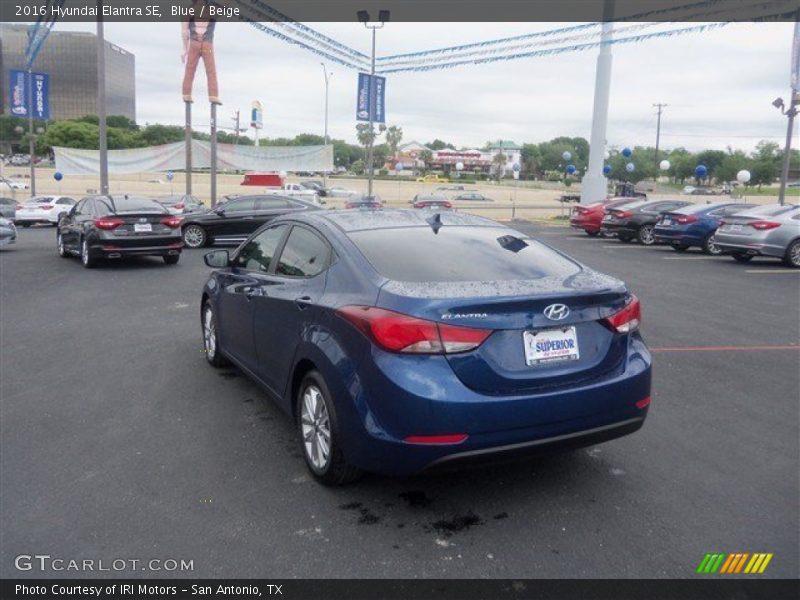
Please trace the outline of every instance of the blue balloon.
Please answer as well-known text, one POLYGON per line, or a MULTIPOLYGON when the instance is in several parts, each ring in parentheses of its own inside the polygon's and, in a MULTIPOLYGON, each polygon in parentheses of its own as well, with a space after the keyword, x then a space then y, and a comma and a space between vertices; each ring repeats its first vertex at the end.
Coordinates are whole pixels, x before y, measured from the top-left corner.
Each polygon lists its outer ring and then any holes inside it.
POLYGON ((607 164, 605 164, 603 168, 603 173, 606 175, 610 174, 612 170, 612 169, 611 165, 607 164))
POLYGON ((701 164, 696 167, 695 172, 696 177, 702 179, 706 177, 708 173, 708 170, 706 166, 701 164))
POLYGON ((627 172, 630 172, 628 173, 635 171, 635 164, 631 162, 628 162, 625 167, 627 172))
POLYGON ((632 154, 632 150, 630 148, 626 147, 622 150, 622 155, 627 158, 628 156, 629 158, 632 154))
POLYGON ((566 170, 567 173, 569 174, 573 174, 575 173, 577 169, 576 169, 575 165, 569 164, 571 165, 567 165, 566 170))
POLYGON ((397 164, 396 162, 395 169, 398 173, 399 172, 403 170, 403 164, 399 162, 397 164))
POLYGON ((172 181, 174 177, 174 172, 172 171, 167 171, 166 173, 166 177, 168 181, 172 181))
POLYGON ((568 151, 564 151, 562 155, 562 157, 564 161, 568 161, 571 160, 572 156, 570 152, 568 151))
POLYGON ((518 163, 514 163, 512 167, 513 171, 518 172, 519 172, 521 168, 519 164, 518 163))
POLYGON ((56 171, 53 176, 56 181, 60 181, 63 179, 63 175, 60 171, 56 171))

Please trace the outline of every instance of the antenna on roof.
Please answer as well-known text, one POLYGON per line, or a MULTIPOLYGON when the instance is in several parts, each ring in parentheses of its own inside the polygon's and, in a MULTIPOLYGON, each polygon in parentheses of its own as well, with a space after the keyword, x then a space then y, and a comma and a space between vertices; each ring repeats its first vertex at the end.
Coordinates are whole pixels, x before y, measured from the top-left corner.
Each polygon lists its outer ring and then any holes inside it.
POLYGON ((436 213, 429 218, 425 220, 431 227, 434 233, 434 234, 438 234, 439 229, 444 225, 442 224, 441 217, 440 213, 436 213))

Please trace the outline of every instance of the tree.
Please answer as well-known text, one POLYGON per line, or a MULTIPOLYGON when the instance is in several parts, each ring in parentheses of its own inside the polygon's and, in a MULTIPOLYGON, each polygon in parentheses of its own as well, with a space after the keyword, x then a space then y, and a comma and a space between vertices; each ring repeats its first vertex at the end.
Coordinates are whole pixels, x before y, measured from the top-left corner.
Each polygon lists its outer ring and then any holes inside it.
POLYGON ((357 134, 356 132, 358 141, 362 146, 367 147, 374 142, 377 136, 374 128, 371 128, 369 124, 364 123, 360 123, 356 125, 357 134))
POLYGON ((386 142, 391 152, 391 155, 394 156, 397 154, 397 150, 403 136, 403 132, 401 127, 395 126, 390 126, 386 132, 386 142))
POLYGON ((744 152, 740 150, 733 151, 729 146, 728 152, 716 168, 714 175, 718 183, 721 183, 735 180, 737 174, 740 170, 748 168, 750 161, 744 152))
POLYGON ((775 180, 778 175, 779 168, 777 163, 771 160, 765 159, 757 160, 750 167, 751 175, 750 185, 757 185, 760 190, 762 185, 771 185, 775 180))
POLYGON ((426 148, 420 152, 418 158, 423 164, 426 169, 431 163, 433 159, 433 154, 431 150, 426 148))
POLYGON ((146 143, 146 145, 162 145, 182 141, 185 137, 185 131, 183 127, 157 124, 147 125, 139 131, 142 138, 146 143))
POLYGON ((441 150, 446 148, 453 149, 456 147, 449 143, 447 143, 437 138, 433 141, 424 145, 434 151, 441 150))
POLYGON ((497 179, 499 180, 505 173, 505 167, 507 163, 508 159, 506 155, 499 151, 492 159, 492 164, 497 179))

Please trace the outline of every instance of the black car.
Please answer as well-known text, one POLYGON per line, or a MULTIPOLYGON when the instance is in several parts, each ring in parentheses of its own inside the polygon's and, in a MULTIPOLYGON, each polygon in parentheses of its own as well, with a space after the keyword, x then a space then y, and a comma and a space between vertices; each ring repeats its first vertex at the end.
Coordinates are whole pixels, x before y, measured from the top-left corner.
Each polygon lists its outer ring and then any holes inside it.
POLYGON ((270 195, 251 195, 236 197, 206 212, 189 215, 184 218, 182 225, 183 241, 187 248, 199 248, 215 243, 224 243, 239 244, 263 224, 281 215, 299 213, 312 210, 321 210, 319 206, 301 199, 270 195))
POLYGON ((661 214, 691 204, 687 201, 667 200, 663 201, 644 201, 614 208, 606 209, 601 226, 601 231, 606 234, 615 234, 620 241, 626 243, 636 239, 644 245, 651 245, 655 243, 653 231, 656 224, 660 218, 661 214))
POLYGON ((129 256, 162 256, 165 263, 173 265, 179 262, 182 245, 180 225, 180 217, 170 214, 165 207, 151 199, 125 196, 93 196, 84 198, 73 206, 69 213, 61 218, 57 226, 57 250, 61 257, 80 256, 84 268, 93 268, 101 258, 119 258, 129 256))

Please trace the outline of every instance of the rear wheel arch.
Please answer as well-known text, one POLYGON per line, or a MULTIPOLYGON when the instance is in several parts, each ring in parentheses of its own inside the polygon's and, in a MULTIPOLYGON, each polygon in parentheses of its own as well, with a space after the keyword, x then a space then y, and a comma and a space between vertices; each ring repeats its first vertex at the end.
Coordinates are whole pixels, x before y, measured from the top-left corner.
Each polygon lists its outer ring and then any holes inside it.
POLYGON ((316 364, 311 360, 307 358, 303 358, 296 363, 293 370, 290 382, 288 399, 289 397, 293 420, 297 420, 297 408, 295 400, 299 391, 300 385, 307 374, 312 371, 319 371, 316 364))

